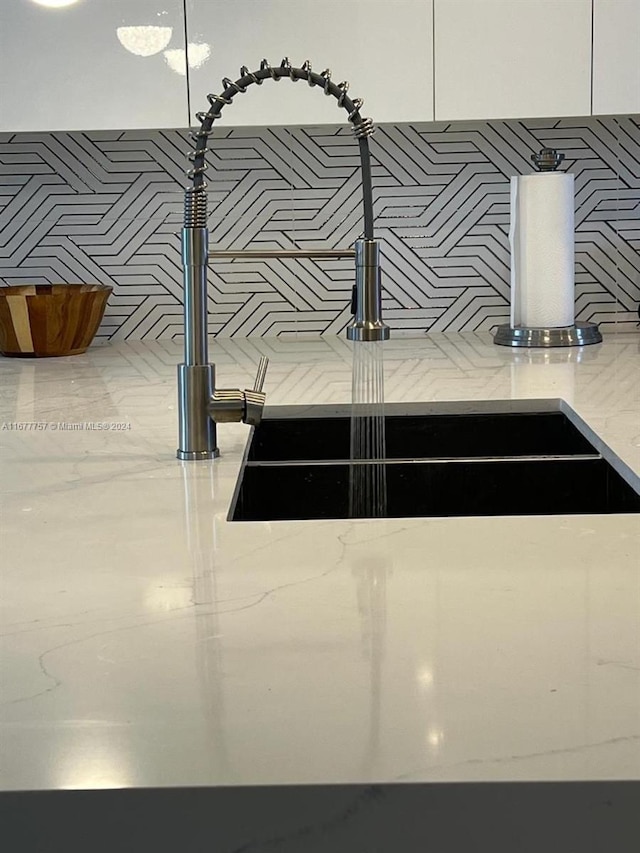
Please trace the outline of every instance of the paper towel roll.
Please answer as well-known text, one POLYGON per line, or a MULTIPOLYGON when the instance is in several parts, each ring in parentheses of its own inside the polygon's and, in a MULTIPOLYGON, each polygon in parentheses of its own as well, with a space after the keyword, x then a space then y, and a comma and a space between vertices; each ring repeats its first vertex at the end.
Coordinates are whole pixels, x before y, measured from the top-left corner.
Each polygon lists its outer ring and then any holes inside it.
POLYGON ((574 178, 572 174, 553 172, 541 172, 530 175, 511 177, 511 220, 509 237, 511 248, 511 327, 522 326, 529 328, 550 328, 574 325, 574 271, 575 267, 574 230, 574 178))

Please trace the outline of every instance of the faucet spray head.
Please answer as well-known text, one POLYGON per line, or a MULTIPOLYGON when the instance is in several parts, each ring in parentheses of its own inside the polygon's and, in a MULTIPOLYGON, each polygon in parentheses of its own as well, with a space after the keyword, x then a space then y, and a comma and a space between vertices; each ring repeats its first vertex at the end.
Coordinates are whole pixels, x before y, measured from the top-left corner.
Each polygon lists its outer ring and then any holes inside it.
POLYGON ((381 317, 381 289, 380 248, 377 240, 360 239, 355 242, 356 272, 355 296, 352 307, 354 315, 353 321, 347 328, 347 338, 352 341, 380 341, 389 339, 389 327, 384 324, 381 317))

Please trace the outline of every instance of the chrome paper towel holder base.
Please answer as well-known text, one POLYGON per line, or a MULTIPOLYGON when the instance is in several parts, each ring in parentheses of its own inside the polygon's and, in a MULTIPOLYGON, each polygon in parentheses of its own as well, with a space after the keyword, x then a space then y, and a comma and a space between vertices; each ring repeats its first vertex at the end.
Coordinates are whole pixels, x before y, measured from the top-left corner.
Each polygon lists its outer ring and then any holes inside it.
POLYGON ((494 343, 501 346, 522 347, 556 347, 583 346, 602 342, 602 335, 596 323, 577 322, 573 325, 565 327, 543 328, 535 328, 519 326, 512 327, 508 324, 498 326, 494 336, 494 343))
MULTIPOLYGON (((602 342, 602 335, 596 323, 584 322, 576 322, 569 326, 546 328, 536 327, 514 326, 504 324, 497 327, 494 337, 494 343, 503 346, 541 348, 583 346, 602 342)), ((530 155, 536 169, 542 172, 556 171, 563 160, 565 155, 550 148, 544 148, 537 154, 530 155)))

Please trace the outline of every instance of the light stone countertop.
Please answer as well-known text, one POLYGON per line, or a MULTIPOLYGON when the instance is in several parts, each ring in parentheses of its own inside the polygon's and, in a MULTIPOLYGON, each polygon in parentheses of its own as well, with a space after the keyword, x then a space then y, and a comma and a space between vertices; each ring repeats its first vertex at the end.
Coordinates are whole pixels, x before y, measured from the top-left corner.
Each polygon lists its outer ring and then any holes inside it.
MULTIPOLYGON (((180 463, 175 459, 177 342, 123 342, 94 347, 82 357, 34 360, 0 359, 0 464, 2 568, 1 790, 346 782, 640 779, 640 515, 454 518, 229 524, 226 519, 249 429, 241 424, 219 426, 220 459, 210 463, 180 463), (126 424, 123 430, 54 429, 59 422, 126 424), (12 429, 2 424, 45 423, 44 429, 12 429)), ((640 483, 640 333, 608 336, 603 344, 578 350, 521 351, 495 347, 486 333, 394 338, 383 346, 386 402, 560 399, 630 482, 640 483)), ((340 338, 217 340, 210 347, 221 385, 248 387, 261 353, 271 358, 266 388, 269 404, 350 403, 353 347, 340 338)))

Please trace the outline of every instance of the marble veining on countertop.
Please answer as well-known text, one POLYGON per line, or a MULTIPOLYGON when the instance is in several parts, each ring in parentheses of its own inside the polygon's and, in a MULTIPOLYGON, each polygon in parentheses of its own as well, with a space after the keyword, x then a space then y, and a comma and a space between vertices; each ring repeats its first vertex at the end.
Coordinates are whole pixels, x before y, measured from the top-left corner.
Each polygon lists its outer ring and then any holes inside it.
MULTIPOLYGON (((178 341, 97 345, 80 357, 33 360, 0 359, 0 411, 2 635, 0 710, 1 790, 269 783, 640 779, 640 517, 636 515, 409 519, 362 521, 230 523, 226 518, 249 429, 241 424, 219 426, 220 459, 208 464, 176 461, 176 365, 182 358, 178 341)), ((591 431, 632 477, 640 477, 640 334, 607 335, 604 344, 579 350, 518 351, 494 346, 487 334, 396 337, 383 346, 386 402, 558 399, 591 431)), ((247 387, 261 354, 269 355, 268 404, 349 403, 351 396, 353 346, 342 339, 261 339, 213 341, 211 351, 221 385, 247 387)))

